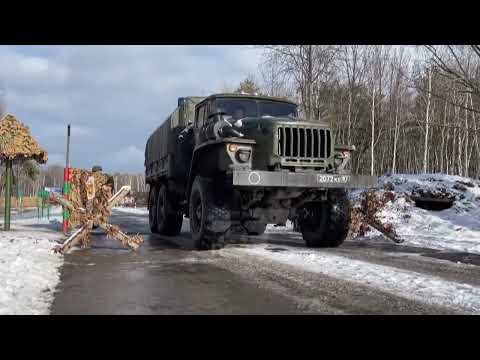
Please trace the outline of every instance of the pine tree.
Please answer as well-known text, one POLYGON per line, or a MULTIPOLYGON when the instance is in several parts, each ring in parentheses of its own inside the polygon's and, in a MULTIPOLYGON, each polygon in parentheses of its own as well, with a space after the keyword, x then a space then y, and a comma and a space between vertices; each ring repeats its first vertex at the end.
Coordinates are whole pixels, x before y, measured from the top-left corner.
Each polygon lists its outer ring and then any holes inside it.
POLYGON ((239 86, 235 91, 235 93, 241 94, 242 93, 248 94, 255 95, 255 94, 260 95, 260 88, 256 83, 253 78, 249 77, 246 78, 246 79, 240 82, 239 86))

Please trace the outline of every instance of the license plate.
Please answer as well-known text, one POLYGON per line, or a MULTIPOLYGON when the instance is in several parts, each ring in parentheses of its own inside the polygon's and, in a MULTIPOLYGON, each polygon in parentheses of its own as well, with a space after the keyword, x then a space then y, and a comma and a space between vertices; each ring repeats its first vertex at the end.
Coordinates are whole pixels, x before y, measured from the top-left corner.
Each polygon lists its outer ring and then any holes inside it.
POLYGON ((338 176, 328 175, 318 174, 317 177, 317 183, 342 183, 340 184, 348 183, 350 180, 350 176, 346 175, 338 176))

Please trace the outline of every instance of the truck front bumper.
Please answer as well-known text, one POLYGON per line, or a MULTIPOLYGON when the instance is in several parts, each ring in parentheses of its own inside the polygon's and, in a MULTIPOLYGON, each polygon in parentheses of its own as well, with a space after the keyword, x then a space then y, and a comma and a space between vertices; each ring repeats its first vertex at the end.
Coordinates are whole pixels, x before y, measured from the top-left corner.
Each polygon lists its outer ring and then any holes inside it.
POLYGON ((237 186, 276 187, 322 188, 370 188, 376 186, 377 182, 377 177, 361 175, 345 175, 335 174, 313 173, 276 172, 265 171, 233 170, 233 185, 237 186))

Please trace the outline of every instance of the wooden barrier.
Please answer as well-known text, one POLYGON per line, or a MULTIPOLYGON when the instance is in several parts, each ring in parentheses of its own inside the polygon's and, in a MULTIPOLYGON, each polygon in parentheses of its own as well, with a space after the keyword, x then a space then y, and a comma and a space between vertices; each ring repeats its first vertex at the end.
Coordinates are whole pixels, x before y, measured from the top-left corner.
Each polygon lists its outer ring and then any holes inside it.
MULTIPOLYGON (((23 208, 30 208, 37 207, 37 197, 23 197, 23 208)), ((11 207, 16 210, 19 206, 19 202, 18 198, 12 196, 11 201, 11 207)), ((0 197, 0 207, 4 208, 5 203, 5 199, 4 197, 0 197)))

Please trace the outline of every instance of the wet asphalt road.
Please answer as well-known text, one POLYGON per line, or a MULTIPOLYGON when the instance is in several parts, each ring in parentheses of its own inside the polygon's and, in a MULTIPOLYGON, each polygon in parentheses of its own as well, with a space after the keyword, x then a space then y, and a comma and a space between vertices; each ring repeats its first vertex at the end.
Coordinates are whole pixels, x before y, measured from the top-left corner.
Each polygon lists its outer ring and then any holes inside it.
MULTIPOLYGON (((77 250, 65 256, 65 264, 62 269, 61 284, 57 292, 52 308, 51 314, 243 314, 292 314, 301 312, 295 304, 287 298, 258 287, 235 274, 216 266, 195 261, 197 252, 192 251, 188 240, 173 243, 148 232, 148 219, 143 216, 121 215, 112 216, 112 222, 120 225, 125 232, 144 234, 145 242, 137 253, 132 252, 113 240, 107 239, 100 231, 93 236, 92 249, 77 250)), ((188 231, 188 222, 184 223, 184 230, 188 231)), ((188 232, 183 236, 188 238, 188 232)))
MULTIPOLYGON (((362 285, 318 274, 309 273, 281 264, 245 257, 224 257, 213 251, 203 252, 193 251, 188 231, 188 221, 184 221, 182 236, 174 238, 165 238, 148 233, 148 216, 116 212, 110 222, 120 225, 125 232, 143 234, 145 242, 136 254, 125 248, 115 241, 107 239, 101 231, 94 233, 92 248, 76 250, 66 255, 59 286, 51 310, 53 314, 292 314, 453 314, 454 310, 417 302, 362 285)), ((395 245, 387 242, 367 243, 360 241, 346 241, 341 248, 321 250, 330 253, 375 264, 386 265, 476 286, 480 286, 480 255, 442 251, 395 245)), ((255 238, 249 238, 250 242, 266 242, 272 244, 272 251, 286 250, 282 246, 304 248, 300 235, 270 234, 255 238)))

